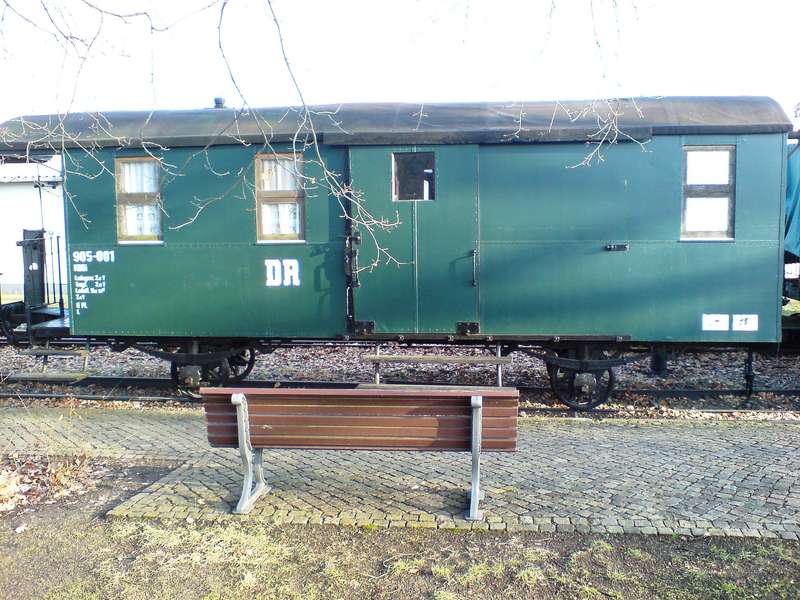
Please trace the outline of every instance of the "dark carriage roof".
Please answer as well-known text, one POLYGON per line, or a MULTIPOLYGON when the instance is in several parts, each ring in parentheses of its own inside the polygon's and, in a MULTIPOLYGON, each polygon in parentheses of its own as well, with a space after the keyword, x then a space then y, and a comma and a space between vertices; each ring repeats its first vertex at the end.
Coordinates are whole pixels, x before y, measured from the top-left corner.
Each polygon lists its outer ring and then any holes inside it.
MULTIPOLYGON (((511 102, 438 104, 373 103, 311 106, 311 122, 322 142, 329 144, 356 144, 495 143, 583 141, 595 139, 602 124, 597 115, 607 118, 610 108, 617 112, 622 141, 629 138, 645 140, 654 135, 685 134, 770 133, 791 131, 792 124, 776 101, 766 97, 663 97, 632 100, 515 103, 511 102)), ((64 116, 52 115, 21 117, 0 124, 0 152, 30 149, 54 149, 96 146, 121 147, 141 146, 143 142, 170 147, 264 142, 266 136, 271 142, 288 141, 299 132, 303 139, 309 134, 309 125, 301 126, 303 110, 296 107, 259 109, 246 111, 225 108, 139 112, 75 113, 64 116)))

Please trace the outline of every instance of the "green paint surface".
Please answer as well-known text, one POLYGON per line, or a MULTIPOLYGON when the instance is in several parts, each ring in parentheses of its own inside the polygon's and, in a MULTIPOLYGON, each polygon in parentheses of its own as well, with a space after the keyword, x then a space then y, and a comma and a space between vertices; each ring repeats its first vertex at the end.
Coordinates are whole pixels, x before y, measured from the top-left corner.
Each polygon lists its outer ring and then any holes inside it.
MULTIPOLYGON (((253 162, 257 147, 214 146, 205 154, 198 149, 172 149, 163 154, 166 169, 161 173, 161 190, 166 214, 163 218, 163 245, 117 244, 114 177, 114 157, 138 155, 131 151, 100 151, 93 157, 67 155, 68 172, 79 167, 93 178, 71 175, 66 183, 70 259, 75 251, 115 251, 115 262, 89 264, 91 274, 106 275, 106 292, 87 298, 88 308, 79 309, 71 286, 75 335, 101 335, 245 337, 333 337, 346 329, 346 300, 343 247, 344 222, 336 202, 319 186, 306 190, 306 242, 257 244, 255 202, 253 191, 253 162), (301 286, 266 287, 266 259, 296 259, 300 262, 301 286), (83 224, 77 214, 82 213, 90 222, 83 224)), ((344 150, 324 149, 329 168, 341 173, 346 166, 344 150)), ((305 174, 320 179, 317 170, 310 166, 305 174)), ((75 264, 69 266, 74 277, 75 264)))
MULTIPOLYGON (((643 148, 631 142, 604 148, 602 163, 575 168, 591 148, 580 144, 536 144, 343 147, 322 147, 330 169, 349 176, 371 216, 397 225, 373 229, 378 246, 385 247, 399 265, 379 255, 368 230, 361 228, 359 287, 354 290, 354 319, 374 322, 376 334, 455 333, 458 322, 479 322, 481 334, 525 336, 625 336, 641 341, 775 342, 779 340, 785 135, 657 136, 643 148), (680 241, 683 145, 687 144, 733 144, 736 151, 735 241, 680 241), (435 152, 436 199, 431 201, 395 202, 392 198, 392 152, 429 151, 435 152), (703 331, 702 314, 759 315, 758 331, 703 331), (629 252, 606 252, 606 244, 627 244, 629 252), (380 265, 366 269, 377 256, 380 265)), ((216 146, 205 152, 192 148, 166 150, 161 186, 165 209, 163 245, 121 245, 116 242, 114 157, 137 155, 132 151, 97 150, 92 156, 68 153, 66 170, 82 172, 66 179, 69 252, 114 251, 115 262, 92 262, 88 274, 105 276, 105 291, 87 299, 88 307, 74 310, 74 334, 93 335, 326 338, 348 334, 344 245, 345 223, 336 200, 314 185, 306 192, 305 243, 258 244, 252 180, 254 147, 216 146), (301 286, 266 287, 264 260, 297 259, 301 266, 301 286)), ((306 174, 319 180, 321 173, 309 166, 306 174)), ((73 284, 69 304, 78 307, 73 284)))

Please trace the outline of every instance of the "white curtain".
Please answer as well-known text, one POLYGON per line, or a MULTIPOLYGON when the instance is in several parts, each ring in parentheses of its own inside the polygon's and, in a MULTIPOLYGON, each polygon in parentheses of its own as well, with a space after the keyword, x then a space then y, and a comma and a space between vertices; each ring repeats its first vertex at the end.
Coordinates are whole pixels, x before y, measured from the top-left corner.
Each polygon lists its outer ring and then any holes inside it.
POLYGON ((262 204, 262 233, 264 236, 277 235, 300 234, 299 221, 299 208, 298 204, 294 202, 288 203, 272 203, 266 202, 262 204))
POLYGON ((158 193, 157 163, 153 160, 147 160, 145 161, 121 161, 122 187, 124 193, 158 193))
POLYGON ((160 213, 158 207, 153 205, 125 205, 125 233, 130 236, 153 236, 160 237, 160 213))
POLYGON ((296 166, 292 158, 276 157, 278 158, 263 158, 261 164, 261 174, 260 191, 294 191, 299 189, 298 179, 296 172, 296 166))

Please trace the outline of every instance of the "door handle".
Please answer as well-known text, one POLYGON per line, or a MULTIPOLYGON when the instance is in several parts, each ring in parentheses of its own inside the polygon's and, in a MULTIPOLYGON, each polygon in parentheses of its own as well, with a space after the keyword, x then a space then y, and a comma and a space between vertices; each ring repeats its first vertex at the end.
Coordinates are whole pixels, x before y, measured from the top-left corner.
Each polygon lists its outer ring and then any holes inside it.
POLYGON ((350 269, 351 267, 351 283, 354 288, 360 287, 359 272, 358 258, 359 250, 356 248, 352 250, 350 269))
POLYGON ((478 249, 476 248, 471 250, 472 261, 473 265, 472 276, 472 286, 477 288, 478 284, 478 249))

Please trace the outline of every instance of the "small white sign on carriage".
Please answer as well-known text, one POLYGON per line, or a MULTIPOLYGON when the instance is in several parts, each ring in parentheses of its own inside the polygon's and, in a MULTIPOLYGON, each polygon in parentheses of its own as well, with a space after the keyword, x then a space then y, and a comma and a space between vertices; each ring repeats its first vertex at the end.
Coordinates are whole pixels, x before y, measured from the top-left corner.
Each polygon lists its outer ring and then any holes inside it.
POLYGON ((758 331, 758 323, 759 321, 758 314, 732 314, 732 327, 733 331, 748 331, 753 332, 758 331))
POLYGON ((730 327, 730 315, 726 314, 703 314, 702 315, 702 331, 728 331, 730 327))

